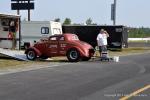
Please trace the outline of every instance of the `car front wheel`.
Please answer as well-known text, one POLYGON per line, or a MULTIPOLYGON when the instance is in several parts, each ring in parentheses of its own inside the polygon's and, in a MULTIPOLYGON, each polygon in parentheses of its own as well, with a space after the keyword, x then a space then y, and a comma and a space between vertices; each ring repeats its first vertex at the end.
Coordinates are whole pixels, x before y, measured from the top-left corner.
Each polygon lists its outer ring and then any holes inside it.
POLYGON ((75 62, 79 61, 80 57, 80 53, 77 51, 79 50, 73 49, 69 50, 67 53, 67 57, 70 62, 75 62))
POLYGON ((35 51, 34 50, 31 50, 27 51, 26 55, 27 59, 31 60, 35 60, 35 59, 37 56, 35 51))

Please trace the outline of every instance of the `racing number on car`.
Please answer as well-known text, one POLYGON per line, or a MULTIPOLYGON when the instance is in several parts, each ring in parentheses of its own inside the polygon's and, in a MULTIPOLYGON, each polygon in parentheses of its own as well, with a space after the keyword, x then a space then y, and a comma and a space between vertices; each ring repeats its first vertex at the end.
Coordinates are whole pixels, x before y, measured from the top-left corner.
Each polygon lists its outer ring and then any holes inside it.
POLYGON ((65 54, 65 49, 67 45, 67 44, 62 43, 61 45, 60 43, 60 52, 59 50, 60 54, 65 54))
POLYGON ((57 45, 50 45, 49 48, 57 48, 57 45))

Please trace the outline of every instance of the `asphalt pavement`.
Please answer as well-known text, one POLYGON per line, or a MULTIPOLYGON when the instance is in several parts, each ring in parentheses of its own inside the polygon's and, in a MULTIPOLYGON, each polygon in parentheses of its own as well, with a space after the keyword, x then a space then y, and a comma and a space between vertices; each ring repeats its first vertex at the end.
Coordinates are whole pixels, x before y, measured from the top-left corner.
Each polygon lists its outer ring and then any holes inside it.
POLYGON ((17 72, 0 75, 0 100, 120 100, 149 100, 150 96, 150 86, 149 88, 150 82, 150 54, 146 53, 147 54, 133 55, 120 57, 120 62, 112 62, 114 61, 106 62, 102 62, 98 60, 94 60, 86 62, 70 63, 66 62, 57 64, 57 66, 51 65, 51 63, 46 64, 44 68, 35 69, 31 70, 17 71, 17 72))

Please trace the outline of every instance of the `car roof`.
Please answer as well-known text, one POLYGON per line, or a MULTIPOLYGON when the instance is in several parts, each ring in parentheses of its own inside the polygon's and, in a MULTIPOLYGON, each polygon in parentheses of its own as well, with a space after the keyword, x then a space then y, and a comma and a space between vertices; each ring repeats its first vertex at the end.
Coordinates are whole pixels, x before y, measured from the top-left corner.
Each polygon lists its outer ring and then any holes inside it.
POLYGON ((57 37, 62 36, 71 36, 76 34, 70 33, 64 33, 62 34, 56 34, 49 37, 59 36, 57 37))

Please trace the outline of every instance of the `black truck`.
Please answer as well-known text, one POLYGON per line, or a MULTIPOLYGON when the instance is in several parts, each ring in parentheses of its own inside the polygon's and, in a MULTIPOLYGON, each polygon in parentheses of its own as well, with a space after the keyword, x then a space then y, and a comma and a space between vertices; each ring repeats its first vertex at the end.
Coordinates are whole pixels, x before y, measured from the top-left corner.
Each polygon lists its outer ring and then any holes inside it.
POLYGON ((86 42, 90 44, 95 48, 97 46, 97 42, 96 39, 98 34, 101 29, 105 29, 109 34, 108 43, 108 49, 112 49, 112 50, 125 48, 128 47, 128 38, 127 27, 120 25, 111 26, 103 25, 105 26, 92 25, 88 26, 90 25, 64 25, 62 26, 63 32, 64 33, 72 33, 78 35, 79 39, 86 42))

